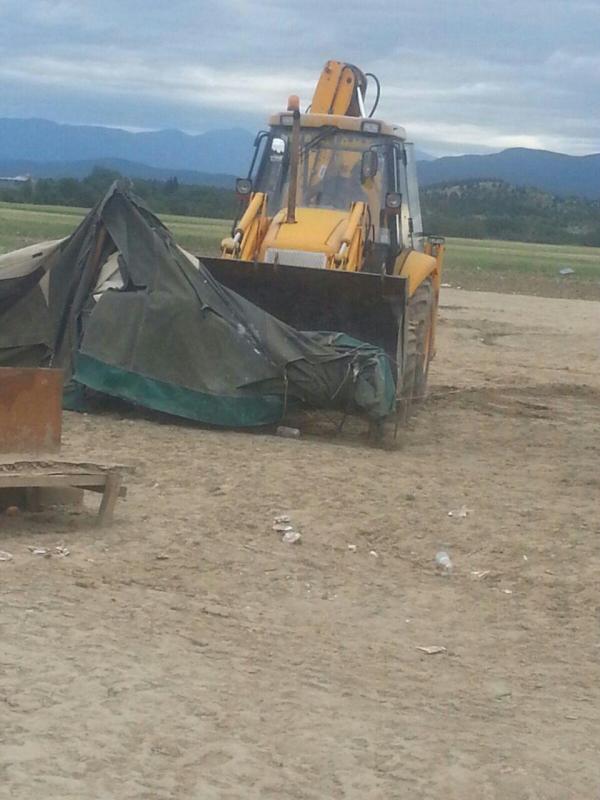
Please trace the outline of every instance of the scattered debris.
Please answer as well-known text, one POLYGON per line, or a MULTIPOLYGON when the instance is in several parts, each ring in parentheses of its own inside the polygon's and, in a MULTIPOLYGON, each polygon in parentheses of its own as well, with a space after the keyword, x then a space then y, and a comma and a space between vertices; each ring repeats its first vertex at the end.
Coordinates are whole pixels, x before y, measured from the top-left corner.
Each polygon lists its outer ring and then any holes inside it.
POLYGON ((46 557, 50 557, 50 555, 49 551, 45 548, 41 548, 29 546, 28 548, 30 552, 34 555, 38 555, 46 557))
POLYGON ((284 426, 278 426, 276 430, 276 435, 285 438, 300 439, 301 435, 300 429, 284 426))
POLYGON ((276 532, 282 534, 282 543, 293 544, 298 543, 301 539, 301 535, 294 527, 291 523, 291 519, 289 515, 279 515, 274 517, 274 522, 271 528, 276 532))
POLYGON ((228 618, 231 616, 228 609, 220 605, 211 603, 204 606, 200 609, 202 613, 212 616, 222 618, 228 618))
POLYGON ((502 589, 502 591, 504 594, 511 595, 513 594, 513 591, 509 589, 502 589))
POLYGON ((503 699, 508 698, 512 696, 512 691, 510 687, 506 684, 502 682, 496 682, 493 686, 493 692, 495 699, 503 699))
POLYGON ((70 550, 63 546, 56 546, 52 549, 40 547, 30 546, 28 548, 32 555, 41 556, 46 558, 57 557, 62 558, 70 555, 70 550))
POLYGON ((165 553, 161 553, 156 555, 156 560, 167 560, 171 557, 167 554, 165 553))
POLYGON ((378 557, 378 555, 377 551, 373 550, 370 550, 368 554, 376 558, 378 557))
POLYGON ((89 589, 96 588, 97 584, 93 581, 87 580, 80 580, 75 581, 74 585, 80 588, 89 589))
POLYGON ((283 533, 295 530, 291 524, 283 523, 276 523, 272 526, 274 531, 283 533))
POLYGON ((460 509, 448 512, 448 517, 459 518, 465 518, 471 514, 472 514, 472 510, 463 505, 460 509))
POLYGON ((448 652, 447 651, 446 647, 442 646, 418 646, 417 649, 429 655, 439 654, 448 652))
POLYGON ((568 267, 564 267, 559 270, 559 274, 562 276, 569 276, 575 274, 575 270, 572 268, 568 267))
POLYGON ((444 574, 448 574, 452 571, 453 565, 448 553, 445 551, 438 551, 435 557, 435 561, 438 567, 444 574))
POLYGON ((441 288, 450 288, 453 286, 449 283, 442 283, 441 286, 441 288))
POLYGON ((352 552, 356 552, 357 550, 357 546, 353 544, 348 544, 347 547, 348 550, 352 552))
POLYGON ((5 509, 5 513, 7 516, 14 517, 19 515, 20 511, 19 507, 12 505, 14 506, 10 506, 5 509))
POLYGON ((13 559, 13 555, 9 552, 0 550, 0 562, 4 561, 9 561, 13 559))
POLYGON ((482 580, 489 576, 492 572, 489 570, 473 570, 475 571, 471 571, 471 576, 472 575, 477 578, 477 579, 482 580))

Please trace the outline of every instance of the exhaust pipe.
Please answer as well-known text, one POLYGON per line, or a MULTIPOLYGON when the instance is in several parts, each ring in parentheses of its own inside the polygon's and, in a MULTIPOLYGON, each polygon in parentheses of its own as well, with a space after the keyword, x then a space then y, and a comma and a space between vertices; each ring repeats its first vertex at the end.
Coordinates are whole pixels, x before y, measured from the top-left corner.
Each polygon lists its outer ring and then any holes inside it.
POLYGON ((299 97, 295 95, 290 95, 288 102, 288 111, 293 111, 293 120, 291 150, 289 184, 286 223, 291 224, 296 224, 296 219, 295 214, 296 210, 299 166, 300 150, 300 120, 299 97))

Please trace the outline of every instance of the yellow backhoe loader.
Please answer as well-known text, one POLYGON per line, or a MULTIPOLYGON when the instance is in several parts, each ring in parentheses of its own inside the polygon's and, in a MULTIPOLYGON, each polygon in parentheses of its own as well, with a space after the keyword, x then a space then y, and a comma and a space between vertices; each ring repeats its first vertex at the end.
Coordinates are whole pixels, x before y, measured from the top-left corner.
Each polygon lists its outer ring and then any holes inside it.
POLYGON ((383 348, 392 361, 400 404, 406 415, 412 402, 424 395, 429 363, 434 354, 435 329, 444 246, 442 239, 423 234, 414 152, 403 128, 374 118, 381 88, 376 77, 348 64, 329 60, 324 68, 308 110, 301 114, 298 96, 290 96, 287 111, 271 116, 269 130, 258 133, 248 177, 237 180, 237 193, 248 200, 244 213, 234 224, 231 237, 222 242, 221 258, 201 258, 217 279, 274 315, 301 330, 338 331, 383 348), (365 109, 368 82, 376 83, 377 97, 369 114, 365 109))

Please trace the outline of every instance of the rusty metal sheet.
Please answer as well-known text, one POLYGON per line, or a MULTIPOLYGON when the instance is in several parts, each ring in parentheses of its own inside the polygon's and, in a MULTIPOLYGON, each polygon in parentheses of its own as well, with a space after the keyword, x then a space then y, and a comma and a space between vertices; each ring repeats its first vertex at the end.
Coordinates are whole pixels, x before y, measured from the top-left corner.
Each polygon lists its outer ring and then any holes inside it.
POLYGON ((34 368, 6 368, 0 368, 0 452, 20 453, 27 452, 37 453, 58 451, 60 447, 62 423, 62 409, 63 375, 61 370, 34 368))

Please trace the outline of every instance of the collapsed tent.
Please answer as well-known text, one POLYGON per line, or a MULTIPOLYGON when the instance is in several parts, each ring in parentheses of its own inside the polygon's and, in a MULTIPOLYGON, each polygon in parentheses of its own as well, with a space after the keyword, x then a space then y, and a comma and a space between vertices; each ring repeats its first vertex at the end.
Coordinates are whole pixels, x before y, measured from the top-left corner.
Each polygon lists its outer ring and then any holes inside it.
POLYGON ((219 284, 199 261, 178 246, 167 228, 134 196, 116 184, 69 237, 0 256, 0 366, 56 366, 65 371, 67 405, 82 407, 89 391, 122 398, 148 408, 215 425, 241 427, 274 423, 281 419, 288 404, 296 402, 319 408, 336 408, 360 412, 379 420, 393 411, 395 390, 388 358, 381 350, 337 333, 301 333, 219 284))

